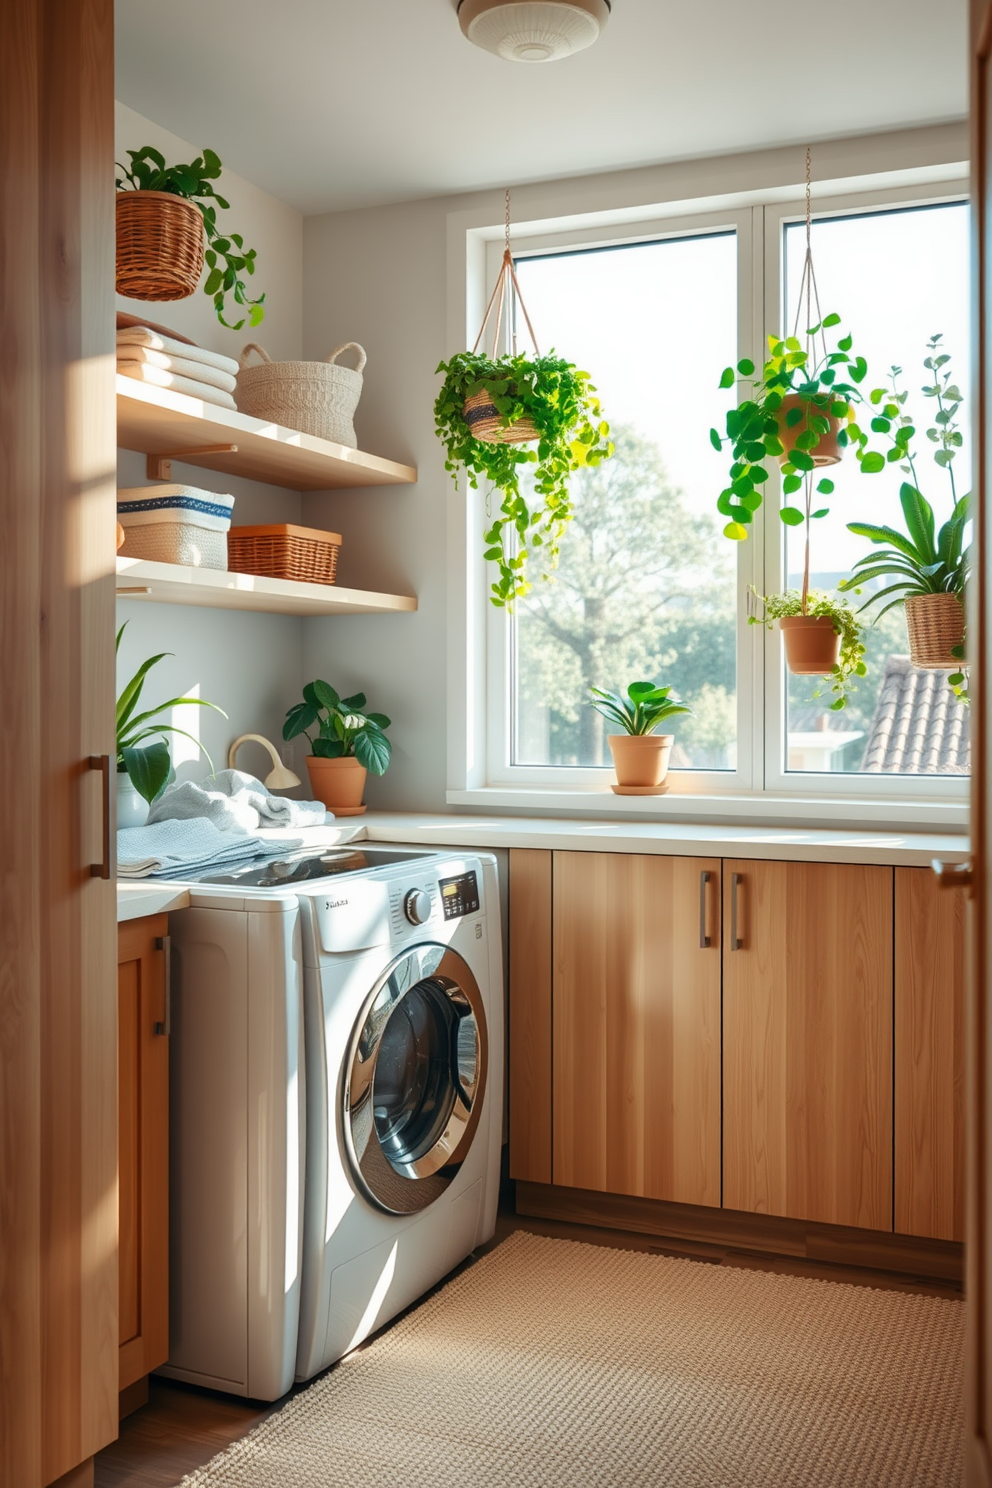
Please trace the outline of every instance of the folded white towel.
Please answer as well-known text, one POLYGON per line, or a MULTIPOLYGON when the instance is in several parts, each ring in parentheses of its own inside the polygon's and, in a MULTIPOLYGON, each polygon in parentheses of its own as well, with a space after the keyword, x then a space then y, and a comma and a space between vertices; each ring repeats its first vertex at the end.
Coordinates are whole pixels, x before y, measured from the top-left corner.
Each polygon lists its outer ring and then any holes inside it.
POLYGON ((147 327, 136 326, 119 329, 116 336, 118 346, 143 346, 162 352, 167 352, 191 361, 202 362, 235 376, 239 370, 239 363, 231 358, 185 342, 181 342, 147 327))
POLYGON ((226 532, 230 529, 234 497, 176 483, 164 483, 159 485, 134 488, 119 488, 117 492, 117 518, 126 529, 172 521, 183 521, 208 530, 226 532))
POLYGON ((173 874, 224 865, 259 856, 281 855, 302 844, 302 839, 285 840, 275 843, 264 841, 241 830, 220 831, 211 821, 200 819, 187 820, 167 820, 144 826, 121 829, 117 834, 118 875, 123 878, 140 878, 155 874, 173 874))
POLYGON ((298 827, 324 824, 327 816, 325 805, 316 801, 300 801, 272 795, 260 781, 248 774, 235 770, 224 770, 200 782, 185 782, 170 785, 150 808, 148 823, 155 823, 170 819, 205 818, 222 830, 254 831, 261 827, 298 827))
POLYGON ((146 364, 126 360, 117 362, 118 373, 150 385, 171 390, 222 407, 236 410, 236 404, 230 393, 202 382, 179 376, 160 368, 152 367, 146 364))
POLYGON ((118 365, 128 361, 143 363, 220 389, 233 394, 237 384, 234 376, 208 363, 137 345, 120 344, 117 350, 118 365))

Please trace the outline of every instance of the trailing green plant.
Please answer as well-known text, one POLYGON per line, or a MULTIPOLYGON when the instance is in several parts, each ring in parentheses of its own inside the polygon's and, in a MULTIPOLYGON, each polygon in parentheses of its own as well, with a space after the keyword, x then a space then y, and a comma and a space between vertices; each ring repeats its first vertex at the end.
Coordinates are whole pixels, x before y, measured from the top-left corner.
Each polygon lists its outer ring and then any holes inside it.
MULTIPOLYGON (((719 512, 728 519, 723 535, 738 542, 746 539, 755 513, 761 506, 771 460, 781 461, 783 504, 778 512, 785 525, 798 526, 826 517, 830 507, 813 502, 815 455, 822 438, 830 432, 830 418, 843 420, 836 439, 840 448, 850 447, 864 474, 882 471, 886 461, 880 453, 868 449, 868 435, 857 422, 856 407, 865 401, 860 387, 869 371, 865 357, 853 355, 851 334, 840 337, 831 351, 824 333, 841 325, 841 317, 833 312, 807 330, 805 348, 797 336, 768 336, 768 356, 758 377, 754 363, 746 357, 722 372, 719 387, 730 389, 739 378, 750 385, 749 393, 726 413, 724 435, 712 427, 709 440, 719 452, 728 444, 732 454, 729 482, 716 501, 719 512), (787 459, 782 434, 804 424, 787 459), (806 488, 802 508, 787 500, 806 488), (789 396, 798 400, 783 413, 782 404, 789 396)), ((830 497, 835 484, 826 476, 814 484, 819 497, 830 497)))
POLYGON ((434 405, 436 431, 447 452, 445 467, 457 480, 463 471, 474 489, 482 477, 503 494, 499 514, 484 533, 486 560, 497 564, 498 577, 491 587, 491 603, 508 607, 531 590, 526 575, 530 561, 540 561, 542 577, 547 579, 557 565, 559 540, 572 514, 568 485, 570 476, 582 467, 596 465, 614 452, 590 375, 552 353, 542 356, 507 355, 494 359, 483 354, 462 352, 439 364, 437 371, 445 380, 434 405), (485 388, 506 429, 527 418, 538 432, 537 447, 476 439, 464 417, 464 402, 485 388), (533 508, 521 488, 520 475, 525 471, 532 475, 533 508))
POLYGON ((664 721, 674 716, 692 714, 692 708, 684 704, 676 697, 671 697, 671 686, 659 687, 648 680, 630 683, 625 697, 621 694, 594 687, 589 688, 593 695, 588 704, 609 721, 618 725, 622 733, 630 735, 649 735, 664 721))
MULTIPOLYGON (((139 794, 149 803, 154 801, 168 782, 171 772, 171 762, 168 741, 155 736, 178 734, 190 739, 206 757, 213 772, 213 765, 208 752, 198 739, 184 730, 168 723, 155 722, 161 715, 175 706, 193 704, 214 709, 226 718, 226 713, 214 704, 195 697, 175 697, 139 714, 135 714, 148 672, 170 653, 161 653, 146 659, 123 689, 116 702, 116 764, 119 773, 126 773, 139 794), (142 745, 142 740, 154 738, 154 743, 142 745)), ((126 621, 117 632, 115 652, 119 652, 121 638, 126 627, 126 621)))
MULTIPOLYGON (((864 633, 865 628, 847 602, 815 589, 806 591, 790 590, 771 596, 760 596, 752 585, 751 592, 763 606, 763 614, 749 616, 749 625, 761 624, 770 629, 776 620, 792 617, 829 618, 841 640, 839 658, 829 675, 834 700, 829 706, 837 712, 846 706, 848 694, 855 689, 854 679, 866 676, 864 633)), ((821 696, 817 687, 812 694, 813 698, 821 696)))
POLYGON ((382 776, 390 763, 391 745, 383 731, 390 726, 391 720, 383 714, 365 711, 367 699, 361 692, 344 699, 325 681, 316 680, 303 687, 303 700, 288 710, 283 727, 283 739, 289 741, 303 734, 307 737, 313 756, 331 759, 354 756, 370 773, 382 776), (317 728, 316 736, 310 732, 315 724, 317 728))
POLYGON ((252 277, 255 271, 256 249, 245 249, 243 238, 237 234, 224 235, 217 226, 215 205, 227 211, 230 203, 214 189, 213 182, 222 174, 222 163, 214 151, 207 149, 191 163, 167 166, 163 155, 150 145, 135 151, 127 151, 131 169, 117 163, 123 175, 116 180, 117 190, 133 189, 165 192, 192 202, 202 215, 207 242, 205 260, 208 271, 203 291, 213 299, 218 321, 228 329, 241 330, 247 320, 250 327, 257 327, 264 318, 264 293, 254 300, 249 297, 242 273, 252 277), (248 310, 247 316, 231 325, 224 317, 225 295, 232 293, 235 303, 248 310))

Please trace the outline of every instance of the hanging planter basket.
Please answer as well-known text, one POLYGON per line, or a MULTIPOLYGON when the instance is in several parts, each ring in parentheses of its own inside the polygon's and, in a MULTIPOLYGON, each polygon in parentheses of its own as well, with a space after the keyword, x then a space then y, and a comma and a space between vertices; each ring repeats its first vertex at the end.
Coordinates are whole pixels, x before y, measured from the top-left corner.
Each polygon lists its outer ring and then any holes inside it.
POLYGON ((538 429, 529 418, 522 418, 507 426, 493 402, 491 393, 484 389, 466 400, 463 409, 465 421, 474 437, 487 443, 520 444, 535 442, 539 437, 538 429))
POLYGON ((116 291, 131 299, 162 302, 187 298, 195 294, 204 266, 204 227, 202 214, 195 204, 171 193, 146 190, 118 191, 116 198, 116 291))
POLYGON ((828 617, 799 616, 781 617, 779 623, 783 636, 787 664, 790 672, 797 675, 825 675, 832 672, 840 657, 841 637, 828 617))
MULTIPOLYGON (((473 437, 486 443, 519 445, 536 442, 540 437, 539 431, 531 419, 524 417, 507 424, 495 403, 492 391, 484 387, 467 398, 463 407, 463 415, 473 437)), ((494 307, 493 361, 498 358, 504 305, 513 296, 522 311, 537 357, 539 352, 532 325, 520 291, 509 243, 509 215, 507 215, 507 242, 499 273, 472 352, 477 352, 494 307)), ((506 391, 512 397, 515 391, 512 387, 506 391)))
POLYGON ((940 593, 911 596, 906 599, 905 607, 911 664, 915 667, 931 669, 958 670, 962 665, 962 658, 952 655, 952 648, 963 646, 965 626, 965 611, 957 593, 940 593))

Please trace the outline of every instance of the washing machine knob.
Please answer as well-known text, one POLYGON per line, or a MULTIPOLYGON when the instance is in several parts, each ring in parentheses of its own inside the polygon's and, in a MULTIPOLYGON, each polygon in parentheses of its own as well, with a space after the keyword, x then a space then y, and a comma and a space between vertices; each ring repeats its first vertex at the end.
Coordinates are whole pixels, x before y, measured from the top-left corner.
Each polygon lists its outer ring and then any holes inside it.
POLYGON ((431 901, 428 893, 420 889, 410 889, 405 896, 403 905, 406 918, 412 925, 420 925, 424 923, 430 918, 431 910, 431 901))

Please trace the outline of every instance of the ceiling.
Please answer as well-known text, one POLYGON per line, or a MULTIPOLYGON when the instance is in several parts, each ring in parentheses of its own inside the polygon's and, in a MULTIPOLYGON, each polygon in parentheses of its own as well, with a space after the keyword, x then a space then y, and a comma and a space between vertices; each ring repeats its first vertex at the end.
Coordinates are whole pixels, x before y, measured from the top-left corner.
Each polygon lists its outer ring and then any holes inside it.
POLYGON ((123 103, 182 137, 215 149, 227 166, 305 214, 955 119, 966 114, 966 0, 748 0, 613 0, 613 17, 596 46, 570 59, 538 66, 507 63, 470 45, 459 32, 453 0, 154 0, 117 0, 117 96, 123 103))

